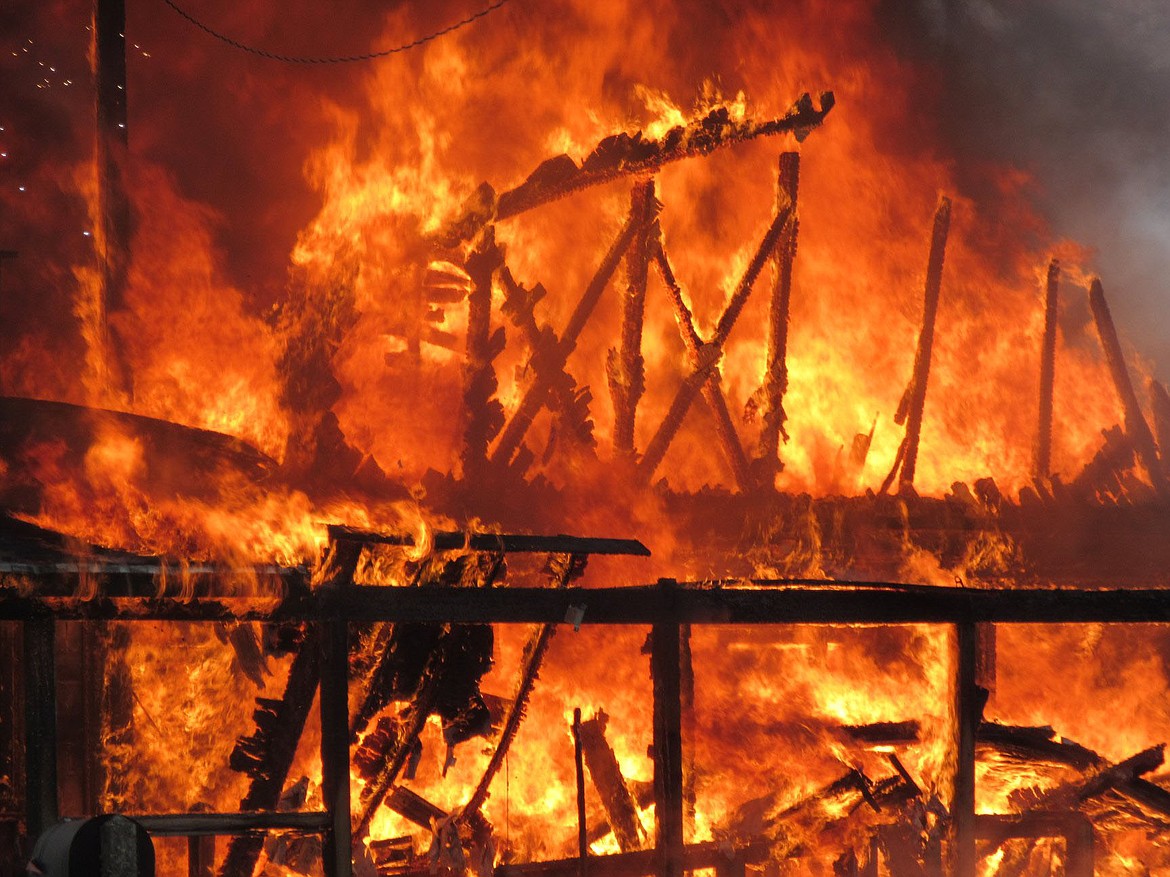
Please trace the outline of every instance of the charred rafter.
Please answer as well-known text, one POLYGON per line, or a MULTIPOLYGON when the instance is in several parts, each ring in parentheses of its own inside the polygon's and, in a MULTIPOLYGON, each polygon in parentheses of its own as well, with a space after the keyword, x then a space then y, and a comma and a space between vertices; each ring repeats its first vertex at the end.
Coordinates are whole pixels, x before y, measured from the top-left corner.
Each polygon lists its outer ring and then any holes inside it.
POLYGON ((650 174, 667 163, 686 158, 706 155, 719 148, 764 136, 792 133, 801 139, 821 124, 834 105, 833 92, 823 92, 820 96, 821 107, 817 110, 809 94, 803 94, 783 117, 763 122, 732 119, 727 107, 718 107, 702 118, 672 129, 659 140, 644 140, 640 132, 634 135, 618 134, 602 140, 579 168, 566 154, 549 160, 538 167, 523 184, 500 195, 496 204, 495 219, 502 221, 540 205, 580 190, 625 176, 650 174))

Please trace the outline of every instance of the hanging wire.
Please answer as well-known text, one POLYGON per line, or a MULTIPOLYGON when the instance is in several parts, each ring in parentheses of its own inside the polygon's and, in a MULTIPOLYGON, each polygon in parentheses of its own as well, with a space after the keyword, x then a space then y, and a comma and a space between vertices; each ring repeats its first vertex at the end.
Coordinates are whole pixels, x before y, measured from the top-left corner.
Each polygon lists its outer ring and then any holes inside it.
POLYGON ((295 64, 332 64, 358 62, 376 59, 407 51, 439 38, 469 25, 505 5, 510 0, 497 0, 482 10, 462 20, 410 42, 390 49, 353 56, 319 57, 291 56, 276 53, 245 44, 218 31, 194 17, 172 0, 162 1, 191 24, 216 39, 242 51, 272 60, 295 64))

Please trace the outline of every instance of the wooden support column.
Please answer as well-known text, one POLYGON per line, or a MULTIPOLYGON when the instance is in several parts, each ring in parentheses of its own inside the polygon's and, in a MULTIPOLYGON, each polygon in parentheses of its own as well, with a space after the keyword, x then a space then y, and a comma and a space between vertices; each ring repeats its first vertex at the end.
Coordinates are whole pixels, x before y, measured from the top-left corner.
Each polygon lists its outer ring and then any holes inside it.
POLYGON ((1060 266, 1056 259, 1052 259, 1047 270, 1045 306, 1045 324, 1041 355, 1038 424, 1033 471, 1033 477, 1040 482, 1051 475, 1051 451, 1054 371, 1060 266))
MULTIPOLYGON (((495 353, 491 331, 491 308, 493 277, 503 263, 503 250, 495 243, 494 227, 489 226, 484 231, 478 247, 466 258, 465 269, 472 281, 468 299, 468 318, 463 406, 464 442, 462 458, 464 480, 474 480, 487 461, 487 446, 503 425, 503 409, 495 397, 497 381, 492 363, 495 353)), ((502 347, 503 341, 501 328, 498 343, 502 347)))
MULTIPOLYGON (((321 653, 319 703, 321 727, 322 791, 325 808, 330 817, 330 826, 325 834, 322 857, 325 877, 351 877, 353 866, 352 820, 350 790, 349 641, 348 620, 340 610, 340 599, 331 604, 336 614, 320 622, 321 653)), ((333 542, 322 566, 320 589, 327 599, 338 598, 350 586, 362 549, 359 543, 333 542)))
POLYGON ((982 706, 976 679, 978 668, 978 633, 976 623, 963 621, 955 625, 956 651, 955 655, 954 706, 956 729, 956 755, 953 782, 953 797, 951 805, 952 829, 952 859, 955 877, 975 877, 977 860, 976 849, 975 796, 975 742, 982 706))
POLYGON ((191 836, 187 838, 188 861, 188 877, 213 877, 216 844, 214 835, 206 835, 202 836, 191 836))
POLYGON ((615 455, 629 459, 634 456, 634 432, 637 407, 645 389, 644 361, 641 350, 648 267, 651 251, 651 226, 658 213, 659 206, 655 194, 655 184, 653 178, 635 184, 631 196, 631 221, 637 222, 638 230, 625 259, 627 284, 621 300, 622 324, 619 350, 610 348, 607 358, 607 375, 615 412, 614 441, 615 455))
POLYGON ((923 322, 919 337, 912 376, 895 415, 895 423, 906 423, 906 432, 897 453, 894 464, 881 486, 880 492, 885 494, 898 474, 899 492, 913 487, 932 352, 934 331, 941 288, 942 273, 951 215, 951 202, 947 197, 941 196, 935 213, 925 282, 923 322))
POLYGON ((1166 480, 1162 476, 1161 469, 1153 436, 1142 412, 1127 369, 1121 346, 1099 278, 1093 278, 1089 292, 1089 302, 1105 356, 1116 391, 1123 408, 1126 434, 1132 442, 1142 466, 1146 469, 1155 490, 1161 497, 1166 498, 1170 493, 1166 480))
MULTIPOLYGON (((796 252, 798 233, 798 218, 793 213, 774 252, 773 259, 774 282, 769 312, 767 362, 764 386, 763 421, 757 447, 756 465, 759 478, 764 485, 772 487, 780 466, 778 455, 780 436, 787 437, 784 427, 786 416, 782 401, 788 385, 786 358, 793 265, 796 252)), ((780 155, 777 194, 777 210, 788 202, 796 208, 799 176, 799 153, 787 152, 780 155)))
POLYGON ((322 654, 320 698, 322 776, 322 792, 325 806, 331 817, 331 826, 324 839, 323 861, 325 877, 350 877, 352 870, 351 812, 350 801, 350 746, 348 696, 349 653, 348 624, 343 617, 322 622, 322 654))
POLYGON ((941 287, 942 272, 951 214, 951 201, 944 196, 940 200, 935 216, 928 262, 924 301, 924 316, 915 363, 914 376, 907 420, 906 449, 899 482, 900 486, 913 486, 932 351, 934 330, 941 287))
MULTIPOLYGON (((657 622, 651 628, 651 670, 653 685, 653 728, 656 845, 659 877, 681 877, 684 869, 684 807, 681 732, 681 626, 674 618, 657 622)), ((676 586, 672 580, 660 580, 659 587, 667 591, 676 586)))
POLYGON ((23 631, 23 649, 25 724, 26 823, 30 841, 34 841, 44 831, 59 822, 57 762, 57 732, 55 654, 55 620, 48 616, 39 616, 26 621, 23 631))
POLYGON ((100 362, 107 394, 115 395, 129 391, 129 379, 117 339, 110 332, 108 317, 124 308, 130 237, 130 211, 125 179, 128 151, 126 58, 125 53, 125 0, 94 0, 93 28, 97 134, 96 153, 99 222, 95 235, 102 272, 102 286, 97 328, 103 347, 100 362))

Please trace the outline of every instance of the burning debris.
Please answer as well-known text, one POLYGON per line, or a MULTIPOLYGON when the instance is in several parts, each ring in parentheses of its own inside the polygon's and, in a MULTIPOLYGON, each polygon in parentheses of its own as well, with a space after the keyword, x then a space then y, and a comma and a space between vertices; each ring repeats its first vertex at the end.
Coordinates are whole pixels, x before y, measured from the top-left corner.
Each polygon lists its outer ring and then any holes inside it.
MULTIPOLYGON (((1152 382, 1153 430, 1141 409, 1099 279, 1086 298, 1118 405, 1094 395, 1083 418, 1069 418, 1066 381, 1100 387, 1086 358, 1058 342, 1059 263, 1045 275, 1038 418, 1002 412, 1036 443, 1024 465, 1013 442, 987 442, 970 410, 1017 398, 954 401, 969 382, 946 327, 961 321, 962 348, 994 343, 951 284, 993 283, 965 236, 965 199, 938 198, 922 285, 903 263, 871 273, 841 241, 823 239, 825 172, 809 186, 798 152, 769 153, 767 216, 727 221, 725 180, 693 169, 788 133, 801 143, 825 123, 836 98, 801 95, 783 116, 753 120, 742 100, 705 106, 695 117, 607 135, 538 163, 522 183, 500 190, 486 182, 422 220, 417 207, 359 210, 339 197, 299 242, 293 296, 274 320, 281 430, 263 432, 265 453, 223 433, 101 407, 14 397, 0 398, 0 655, 0 692, 24 714, 0 728, 0 813, 1 844, 38 835, 61 815, 123 809, 160 841, 161 862, 199 875, 372 875, 829 874, 856 877, 1128 874, 1170 868, 1170 793, 1161 786, 1163 715, 1138 722, 1140 734, 1092 750, 1047 729, 990 719, 1050 705, 1005 693, 1005 680, 1084 662, 1051 657, 1023 670, 1004 668, 1015 625, 1045 625, 1045 643, 1073 624, 1106 643, 1105 625, 1170 621, 1168 395, 1152 382), (862 306, 894 278, 924 291, 916 345, 896 340, 888 302, 862 306), (650 554, 639 541, 530 533, 602 530, 614 521, 664 547, 655 571, 685 571, 690 581, 648 580, 628 559, 650 554), (830 331, 802 335, 814 296, 844 275, 854 291, 830 331), (713 272, 707 237, 722 245, 750 226, 751 244, 713 272), (555 212, 574 221, 571 245, 531 234, 555 212), (838 346, 865 350, 865 376, 843 379, 838 346), (908 379, 892 419, 901 435, 873 411, 908 379), (611 202, 603 215, 578 206, 586 188, 611 202), (582 246, 580 229, 602 228, 607 244, 582 246), (691 213, 673 195, 698 191, 691 213), (1090 420, 1113 406, 1122 422, 1090 420), (577 283, 579 298, 549 292, 577 283)), ((103 138, 101 336, 92 342, 121 400, 167 416, 184 407, 136 377, 124 124, 103 138)), ((887 261, 919 251, 921 234, 887 261)), ((105 82, 103 102, 126 106, 105 82)))

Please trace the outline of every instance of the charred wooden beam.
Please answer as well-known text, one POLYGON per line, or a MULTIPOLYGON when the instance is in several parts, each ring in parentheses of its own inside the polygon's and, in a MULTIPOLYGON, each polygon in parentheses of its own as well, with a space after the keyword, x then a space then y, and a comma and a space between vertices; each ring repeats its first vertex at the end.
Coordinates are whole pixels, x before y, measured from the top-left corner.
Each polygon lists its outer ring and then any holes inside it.
POLYGON ((792 205, 788 204, 779 210, 734 292, 718 323, 711 339, 702 346, 698 363, 684 380, 675 397, 667 414, 645 450, 639 468, 643 479, 650 480, 678 431, 692 402, 714 373, 726 342, 751 292, 757 278, 777 244, 792 211, 792 205))
POLYGON ((653 733, 655 808, 660 877, 681 877, 685 866, 684 843, 684 814, 685 806, 682 752, 681 677, 681 640, 679 623, 657 623, 651 629, 651 671, 653 686, 653 733))
POLYGON ((30 840, 35 840, 43 831, 57 824, 60 816, 58 805, 56 685, 55 620, 50 616, 42 615, 25 622, 23 631, 25 788, 25 811, 26 827, 30 840))
POLYGON ((821 109, 816 109, 810 96, 804 93, 782 118, 761 122, 732 120, 726 107, 718 107, 703 118, 671 129, 660 140, 643 140, 640 132, 633 136, 621 134, 603 140, 580 168, 566 155, 545 161, 522 185, 499 195, 494 218, 501 221, 568 194, 624 176, 640 176, 652 173, 665 164, 685 158, 705 155, 719 148, 759 137, 793 132, 800 140, 822 123, 834 104, 832 91, 820 94, 821 109))
MULTIPOLYGON (((942 195, 935 213, 925 283, 923 321, 919 337, 912 378, 895 417, 896 423, 906 423, 904 443, 894 467, 897 471, 900 462, 899 490, 912 488, 915 475, 919 443, 932 354, 935 325, 941 288, 942 275, 951 215, 951 201, 942 195)), ((883 492, 887 489, 894 473, 893 470, 881 487, 883 492)))
POLYGON ((954 713, 956 724, 956 752, 953 783, 953 801, 951 806, 952 828, 956 877, 976 877, 977 861, 975 841, 975 738, 981 719, 983 704, 976 681, 978 649, 976 624, 969 622, 957 624, 955 628, 956 648, 955 658, 956 664, 954 713))
MULTIPOLYGON (((341 616, 321 622, 320 694, 319 701, 321 728, 322 798, 332 818, 330 828, 325 834, 322 855, 325 877, 348 877, 352 872, 352 858, 350 780, 349 651, 349 622, 341 616)), ((318 591, 327 598, 350 586, 361 552, 361 545, 343 542, 331 544, 320 574, 318 591)))
POLYGON ((575 768, 578 841, 579 877, 585 877, 589 852, 588 829, 586 813, 586 791, 584 769, 584 752, 581 728, 582 722, 582 713, 579 707, 574 709, 572 732, 574 743, 574 762, 575 768))
POLYGON ((489 444, 502 427, 504 419, 502 406, 495 397, 498 386, 492 362, 502 349, 504 340, 501 328, 493 340, 491 329, 491 311, 493 278, 504 261, 503 249, 495 242, 494 228, 489 227, 484 232, 478 246, 470 253, 464 265, 472 282, 468 298, 468 319, 463 401, 464 435, 462 462, 464 478, 476 478, 486 461, 489 444))
MULTIPOLYGON (((715 428, 718 439, 740 489, 745 491, 753 487, 748 461, 732 419, 728 405, 720 386, 720 374, 716 365, 702 387, 702 393, 715 418, 715 428)), ((704 353, 704 344, 694 324, 694 318, 684 299, 682 291, 665 251, 659 229, 654 254, 655 262, 674 308, 681 335, 692 362, 692 367, 700 367, 704 353)))
POLYGON ((1163 476, 1154 440, 1139 404, 1131 381, 1119 339, 1104 294, 1100 278, 1093 278, 1089 292, 1089 301, 1102 346, 1117 394, 1123 407, 1126 432, 1134 446, 1141 464, 1146 471, 1159 497, 1164 499, 1170 496, 1170 487, 1163 476))
MULTIPOLYGON (((449 532, 431 533, 430 544, 434 551, 461 550, 512 553, 541 553, 575 555, 613 555, 650 556, 649 550, 638 540, 581 537, 561 535, 544 536, 539 535, 449 532)), ((407 534, 387 534, 330 524, 327 531, 331 540, 390 545, 415 546, 414 536, 407 534)))
POLYGON ((503 311, 521 331, 531 351, 529 366, 549 384, 551 397, 549 403, 557 415, 561 434, 573 437, 579 447, 591 450, 595 447, 591 406, 592 394, 588 387, 581 387, 568 371, 560 351, 560 344, 551 327, 538 325, 535 315, 535 306, 547 293, 541 283, 529 290, 520 285, 506 267, 499 272, 504 289, 503 311))
MULTIPOLYGON (((773 255, 774 280, 769 312, 767 360, 765 380, 762 390, 762 425, 757 445, 756 462, 760 481, 771 487, 780 468, 778 454, 781 435, 787 440, 785 428, 786 414, 782 403, 789 382, 786 359, 793 269, 798 239, 798 220, 794 213, 773 255)), ((787 152, 780 155, 778 182, 777 210, 786 202, 796 206, 799 180, 799 153, 787 152)))
POLYGON ((45 600, 0 587, 0 620, 20 620, 49 613, 59 620, 192 621, 248 620, 270 622, 314 620, 342 615, 354 622, 391 621, 485 623, 651 624, 670 618, 690 624, 888 624, 982 622, 1009 623, 1170 623, 1170 591, 1158 588, 1125 590, 1041 589, 981 589, 865 583, 759 580, 746 587, 741 581, 682 584, 668 602, 656 586, 577 588, 399 588, 356 585, 335 602, 307 599, 259 602, 248 599, 194 600, 45 600))
MULTIPOLYGON (((521 724, 541 666, 556 629, 555 624, 545 623, 533 633, 526 644, 522 657, 523 667, 515 696, 501 732, 499 740, 479 783, 461 812, 461 819, 469 818, 477 814, 487 798, 491 783, 502 764, 521 724)), ((550 559, 550 566, 554 576, 553 587, 564 588, 584 574, 587 560, 583 555, 570 555, 550 559)))
POLYGON ((648 267, 651 251, 651 230, 661 206, 656 198, 654 179, 636 184, 631 195, 631 216, 637 216, 638 231, 626 256, 626 290, 621 299, 621 323, 620 348, 608 350, 606 369, 615 414, 613 443, 616 455, 632 458, 634 454, 634 431, 637 408, 645 389, 644 362, 641 349, 648 267))
MULTIPOLYGON (((641 216, 631 214, 604 257, 595 274, 576 306, 560 338, 555 355, 549 357, 561 370, 575 348, 581 332, 587 324, 618 265, 640 230, 641 216)), ((518 407, 505 427, 491 456, 492 461, 502 465, 510 464, 534 418, 546 403, 550 389, 547 375, 537 374, 525 393, 518 407)))
POLYGON ((229 813, 199 812, 176 814, 148 814, 131 816, 135 821, 142 825, 152 836, 222 836, 252 834, 258 832, 285 831, 304 833, 320 833, 327 830, 331 822, 330 814, 326 812, 282 812, 268 811, 229 813))
POLYGON ((1039 401, 1038 426, 1033 469, 1033 476, 1038 482, 1047 479, 1051 473, 1051 452, 1053 395, 1060 266, 1056 259, 1052 259, 1048 268, 1046 282, 1044 334, 1041 351, 1039 401))
POLYGON ((602 710, 592 718, 580 724, 580 736, 584 758, 589 774, 598 793, 619 846, 623 852, 640 849, 642 845, 642 832, 633 798, 623 776, 615 754, 606 738, 607 715, 602 710))

